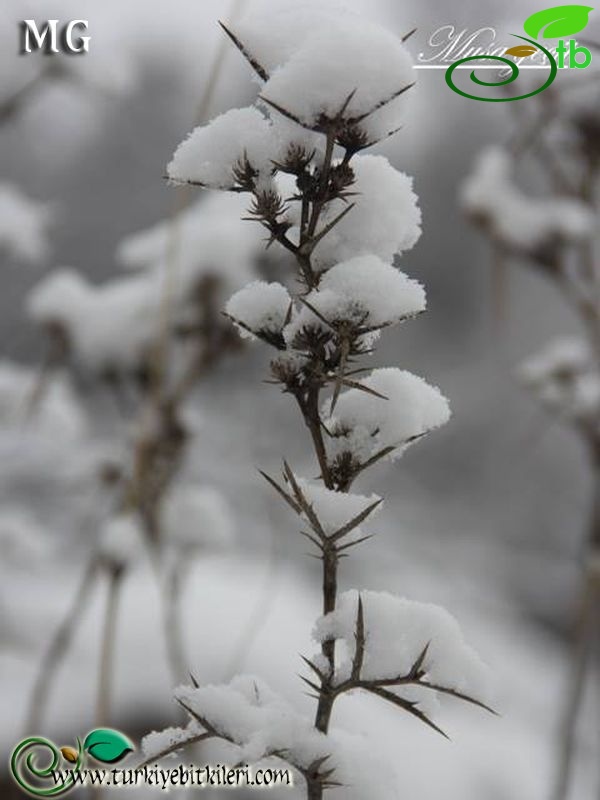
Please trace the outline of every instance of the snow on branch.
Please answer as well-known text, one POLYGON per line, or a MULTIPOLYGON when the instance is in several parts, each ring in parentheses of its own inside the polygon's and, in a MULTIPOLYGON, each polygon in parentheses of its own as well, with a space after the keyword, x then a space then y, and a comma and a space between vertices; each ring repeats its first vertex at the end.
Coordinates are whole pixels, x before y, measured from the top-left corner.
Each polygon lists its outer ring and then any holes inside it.
MULTIPOLYGON (((332 690, 339 694, 357 689, 361 689, 400 707, 436 728, 429 718, 436 707, 436 694, 448 695, 491 710, 482 701, 490 695, 488 670, 471 647, 466 644, 456 621, 448 612, 437 606, 410 601, 384 592, 358 592, 354 590, 340 595, 336 610, 318 619, 313 634, 318 642, 335 640, 342 644, 331 680, 332 690)), ((311 662, 313 670, 319 671, 319 655, 311 662)))
POLYGON ((230 684, 201 687, 181 686, 175 692, 176 700, 190 717, 190 723, 185 728, 172 728, 150 734, 143 739, 144 764, 153 763, 194 743, 211 739, 225 742, 231 763, 257 764, 269 759, 277 759, 289 765, 311 785, 317 784, 323 788, 342 786, 347 800, 363 800, 367 795, 378 800, 393 800, 396 796, 394 785, 395 775, 386 763, 374 753, 365 737, 334 730, 325 735, 315 729, 310 719, 299 713, 257 677, 242 674, 233 679, 230 684), (377 781, 371 779, 376 773, 377 781))

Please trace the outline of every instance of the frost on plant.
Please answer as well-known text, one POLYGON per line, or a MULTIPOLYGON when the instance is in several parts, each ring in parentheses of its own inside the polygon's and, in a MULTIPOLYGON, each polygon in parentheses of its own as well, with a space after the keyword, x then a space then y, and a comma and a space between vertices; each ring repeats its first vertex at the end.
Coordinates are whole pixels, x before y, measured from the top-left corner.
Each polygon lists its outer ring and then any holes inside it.
POLYGON ((338 595, 338 573, 343 557, 372 536, 372 524, 383 498, 353 492, 354 482, 375 463, 400 457, 408 446, 449 421, 449 403, 439 390, 414 374, 394 367, 371 369, 364 366, 383 330, 413 318, 427 308, 424 288, 394 266, 393 259, 413 247, 421 233, 421 216, 411 178, 397 171, 386 158, 361 153, 402 126, 413 81, 411 62, 402 42, 385 30, 350 15, 285 13, 226 32, 263 83, 256 107, 230 111, 192 133, 176 151, 167 171, 171 181, 222 189, 245 199, 245 218, 266 230, 266 247, 292 257, 296 279, 290 283, 283 269, 278 282, 254 281, 231 296, 224 312, 243 336, 271 347, 270 382, 289 395, 303 420, 316 460, 318 477, 298 474, 285 460, 281 476, 262 475, 297 518, 323 567, 323 614, 313 630, 320 652, 303 660, 309 673, 302 678, 317 702, 313 717, 299 715, 258 680, 243 676, 224 686, 179 687, 175 697, 191 718, 189 728, 152 735, 145 743, 149 760, 205 739, 219 739, 234 748, 234 759, 252 761, 278 757, 292 766, 305 778, 307 797, 317 800, 330 787, 343 785, 348 797, 372 796, 373 789, 363 790, 349 754, 359 740, 336 730, 331 720, 337 697, 356 690, 364 691, 441 732, 433 718, 436 698, 444 694, 483 706, 486 669, 463 640, 457 624, 445 611, 385 594, 353 591, 338 595))

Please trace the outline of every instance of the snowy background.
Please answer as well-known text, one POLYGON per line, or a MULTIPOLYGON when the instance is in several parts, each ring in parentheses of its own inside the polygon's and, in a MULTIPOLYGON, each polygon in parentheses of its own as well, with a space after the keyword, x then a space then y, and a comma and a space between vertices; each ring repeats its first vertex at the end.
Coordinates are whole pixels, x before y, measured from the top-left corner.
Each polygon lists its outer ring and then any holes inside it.
MULTIPOLYGON (((552 289, 526 272, 511 272, 506 319, 494 319, 490 259, 485 244, 465 221, 455 198, 479 148, 507 134, 511 120, 507 107, 469 102, 448 91, 441 71, 421 72, 407 128, 380 148, 398 168, 414 175, 425 231, 417 247, 403 259, 403 269, 428 287, 428 314, 385 335, 373 366, 396 364, 425 376, 451 398, 453 421, 395 465, 379 466, 360 489, 387 497, 374 542, 344 564, 342 586, 395 591, 412 599, 441 603, 459 619, 467 637, 494 672, 499 720, 448 703, 443 718, 451 743, 365 698, 346 699, 338 711, 340 724, 366 734, 401 767, 403 796, 456 800, 541 800, 549 795, 559 703, 566 678, 569 626, 574 614, 580 555, 591 489, 583 451, 572 433, 544 415, 514 379, 514 366, 551 336, 578 330, 552 289)), ((194 123, 206 78, 222 35, 215 21, 231 14, 226 2, 94 3, 60 1, 4 4, 0 24, 0 104, 39 70, 40 57, 17 57, 17 19, 89 18, 92 39, 90 56, 67 59, 76 77, 43 87, 0 130, 0 241, 2 248, 0 403, 0 569, 2 748, 6 755, 21 735, 28 691, 47 638, 71 602, 102 502, 89 475, 103 453, 120 451, 125 431, 112 402, 90 382, 52 388, 37 419, 24 426, 18 412, 29 396, 44 349, 42 337, 25 313, 26 297, 47 271, 68 265, 97 284, 123 272, 117 250, 124 237, 153 225, 173 213, 176 195, 161 177, 174 149, 194 123), (9 184, 40 205, 32 205, 9 184)), ((225 553, 211 551, 194 562, 186 587, 184 629, 189 664, 200 682, 226 680, 239 669, 263 675, 273 687, 302 705, 298 652, 312 652, 308 634, 319 611, 318 574, 290 517, 258 477, 257 467, 276 474, 282 455, 310 475, 310 456, 288 399, 261 382, 266 364, 262 351, 250 350, 228 356, 200 386, 189 407, 199 431, 185 468, 185 482, 219 489, 230 503, 235 545, 225 553)), ((141 562, 127 579, 120 622, 113 724, 134 736, 179 719, 171 698, 157 596, 149 565, 141 562)), ((102 591, 93 594, 58 680, 41 734, 68 743, 91 727, 102 591)), ((485 23, 503 30, 522 16, 518 4, 393 2, 349 2, 400 34, 418 28, 408 47, 417 56, 433 29, 448 23, 471 28, 485 23)), ((229 47, 207 116, 251 102, 257 90, 238 54, 229 47)), ((572 798, 592 798, 599 744, 597 699, 590 690, 578 746, 578 779, 572 798)), ((268 7, 266 0, 247 0, 246 7, 268 7)))

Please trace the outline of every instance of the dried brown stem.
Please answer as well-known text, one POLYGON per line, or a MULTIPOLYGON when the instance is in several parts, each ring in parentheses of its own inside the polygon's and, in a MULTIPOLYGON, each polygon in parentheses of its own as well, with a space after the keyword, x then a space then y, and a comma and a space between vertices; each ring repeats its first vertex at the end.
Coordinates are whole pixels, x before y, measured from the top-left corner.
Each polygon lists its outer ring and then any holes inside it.
POLYGON ((102 727, 110 724, 114 667, 114 652, 115 648, 119 603, 124 573, 123 567, 112 565, 108 568, 108 586, 106 607, 102 631, 98 679, 98 689, 96 706, 95 723, 96 727, 102 727))

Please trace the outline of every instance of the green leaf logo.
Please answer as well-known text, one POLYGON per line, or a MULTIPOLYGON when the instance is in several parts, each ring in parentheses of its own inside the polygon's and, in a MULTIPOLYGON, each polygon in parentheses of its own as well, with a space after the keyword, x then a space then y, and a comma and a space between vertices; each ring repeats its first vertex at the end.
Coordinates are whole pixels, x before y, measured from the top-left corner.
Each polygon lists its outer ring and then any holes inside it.
POLYGON ((559 38, 571 36, 582 31, 588 24, 589 13, 594 8, 580 5, 562 5, 539 11, 528 18, 524 24, 524 30, 532 39, 545 38, 559 38))
POLYGON ((124 758, 127 754, 135 749, 130 740, 123 734, 115 730, 109 729, 95 729, 88 734, 84 740, 83 749, 93 757, 94 759, 103 763, 115 763, 124 758))

